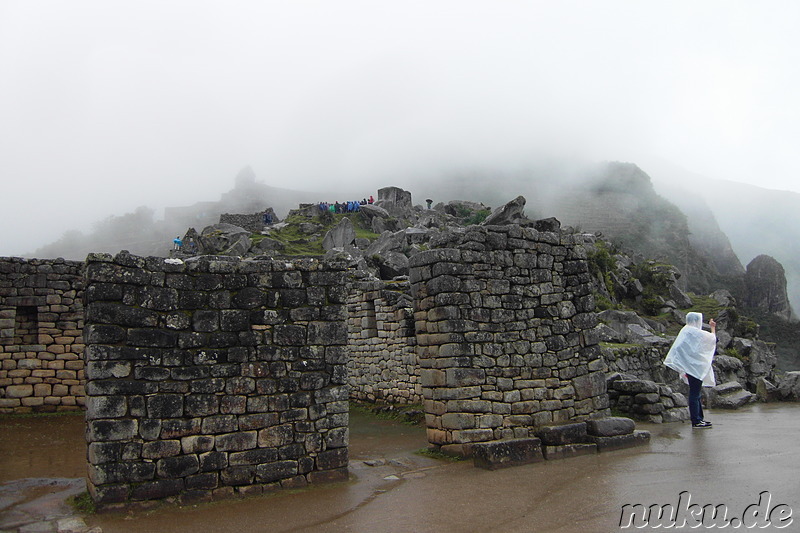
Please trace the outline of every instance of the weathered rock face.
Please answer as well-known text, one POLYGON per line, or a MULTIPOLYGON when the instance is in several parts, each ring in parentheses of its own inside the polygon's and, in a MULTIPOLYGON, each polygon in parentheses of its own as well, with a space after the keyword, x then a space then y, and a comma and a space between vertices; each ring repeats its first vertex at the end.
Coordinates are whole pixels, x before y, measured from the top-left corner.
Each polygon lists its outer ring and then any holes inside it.
POLYGON ((713 365, 715 377, 718 383, 724 383, 734 381, 746 382, 746 371, 743 362, 739 359, 718 353, 714 358, 713 365))
POLYGON ((792 318, 792 311, 787 292, 787 283, 784 268, 777 260, 767 255, 759 255, 749 263, 746 270, 745 281, 746 291, 744 305, 751 308, 755 308, 778 316, 787 320, 792 318))
POLYGON ((719 304, 723 306, 735 306, 736 302, 729 290, 723 289, 718 289, 709 295, 719 304))
POLYGON ((409 267, 409 259, 403 254, 396 252, 389 252, 380 257, 379 265, 380 275, 381 279, 392 279, 396 277, 408 275, 409 267))
POLYGON ((473 212, 488 209, 484 204, 475 202, 459 200, 448 201, 448 204, 437 204, 435 209, 457 218, 463 217, 465 213, 473 212))
POLYGON ((692 299, 675 284, 669 286, 669 292, 670 296, 679 309, 684 309, 688 308, 692 306, 692 299))
POLYGON ((362 216, 366 217, 368 220, 372 220, 374 218, 388 219, 390 216, 387 210, 379 206, 372 204, 366 204, 360 206, 359 210, 362 216))
POLYGON ((749 390, 755 390, 759 378, 774 379, 774 371, 777 361, 777 356, 771 346, 763 341, 737 337, 732 340, 732 346, 742 358, 745 372, 744 380, 738 380, 749 390))
POLYGON ((524 214, 524 208, 527 200, 522 196, 518 197, 504 205, 496 209, 483 221, 482 225, 496 225, 517 224, 527 220, 524 214))
POLYGON ((784 400, 795 401, 800 401, 800 371, 792 371, 785 374, 777 385, 780 398, 784 400))
POLYGON ((386 187, 378 190, 378 198, 376 205, 384 209, 392 216, 402 216, 407 215, 413 212, 412 197, 410 192, 397 187, 386 187))
MULTIPOLYGON (((618 334, 617 342, 626 342, 650 345, 660 345, 669 344, 668 340, 658 336, 651 326, 651 325, 632 311, 606 310, 598 314, 598 319, 618 334)), ((609 337, 609 332, 605 334, 609 337)))
POLYGON ((349 219, 345 217, 341 220, 342 221, 327 232, 323 240, 322 245, 325 250, 330 250, 336 248, 342 248, 353 245, 356 236, 354 228, 349 219))
POLYGON ((250 248, 251 244, 249 231, 243 228, 229 224, 221 223, 206 227, 198 237, 199 253, 202 255, 215 255, 244 256, 250 248))

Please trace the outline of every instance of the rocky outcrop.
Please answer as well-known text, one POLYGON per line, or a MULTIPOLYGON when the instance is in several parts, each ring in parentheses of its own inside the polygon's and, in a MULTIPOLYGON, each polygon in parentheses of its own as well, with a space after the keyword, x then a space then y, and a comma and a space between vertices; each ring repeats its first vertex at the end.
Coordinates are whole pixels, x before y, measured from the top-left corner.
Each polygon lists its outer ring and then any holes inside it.
POLYGON ((405 217, 410 216, 413 212, 412 196, 410 192, 397 187, 386 187, 378 190, 378 199, 374 204, 384 209, 392 216, 399 217, 405 217))
POLYGON ((787 292, 787 283, 784 268, 777 260, 767 255, 759 255, 750 262, 747 266, 745 277, 746 292, 744 302, 745 307, 757 309, 777 316, 787 320, 791 319, 793 315, 787 292))
POLYGON ((448 204, 440 203, 435 206, 434 210, 443 212, 453 217, 463 219, 471 215, 476 212, 489 210, 488 207, 481 203, 459 200, 448 201, 448 204))
POLYGON ((390 280, 400 276, 407 276, 409 271, 409 259, 401 253, 391 251, 381 256, 377 256, 375 260, 378 266, 381 279, 390 280))
POLYGON ((741 357, 746 371, 745 385, 748 390, 754 390, 759 379, 763 377, 769 380, 774 380, 774 371, 777 361, 777 356, 771 346, 763 341, 755 339, 749 339, 737 337, 733 339, 732 346, 741 357))
POLYGON ((528 220, 524 214, 524 209, 526 201, 522 195, 504 205, 494 210, 482 223, 482 225, 497 225, 518 224, 528 220))
POLYGON ((795 401, 800 401, 800 371, 793 371, 789 372, 786 372, 777 385, 778 394, 782 400, 795 401))
POLYGON ((669 346, 670 340, 659 336, 653 329, 650 324, 633 311, 609 310, 598 313, 598 319, 605 325, 616 333, 616 336, 602 328, 601 333, 612 342, 634 343, 639 344, 669 346))
POLYGON ((206 227, 198 237, 199 254, 204 255, 216 255, 243 256, 247 253, 251 246, 250 231, 240 227, 229 224, 221 223, 206 227))
POLYGON ((328 250, 342 248, 353 245, 356 237, 355 230, 352 223, 349 218, 345 217, 338 224, 328 231, 323 239, 322 244, 323 249, 328 250))
POLYGON ((366 218, 369 222, 374 218, 388 219, 390 216, 387 210, 379 206, 372 204, 366 204, 360 206, 359 210, 362 216, 366 218))

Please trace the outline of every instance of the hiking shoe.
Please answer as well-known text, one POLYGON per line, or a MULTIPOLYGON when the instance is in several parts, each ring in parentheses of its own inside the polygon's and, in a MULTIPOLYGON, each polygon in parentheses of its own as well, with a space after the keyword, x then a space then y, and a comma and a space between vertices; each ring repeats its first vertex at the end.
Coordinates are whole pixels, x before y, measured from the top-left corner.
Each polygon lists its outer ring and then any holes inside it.
POLYGON ((707 421, 702 421, 697 423, 692 424, 693 429, 694 428, 708 428, 712 427, 712 423, 711 423, 707 421))

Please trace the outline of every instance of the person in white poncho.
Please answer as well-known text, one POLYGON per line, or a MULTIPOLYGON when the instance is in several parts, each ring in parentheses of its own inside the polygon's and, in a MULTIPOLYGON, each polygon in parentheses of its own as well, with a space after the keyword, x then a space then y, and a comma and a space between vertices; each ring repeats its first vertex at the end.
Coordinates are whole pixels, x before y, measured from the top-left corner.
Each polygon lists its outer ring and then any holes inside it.
POLYGON ((686 324, 681 330, 672 345, 664 361, 665 365, 680 373, 685 382, 689 383, 689 396, 688 401, 691 420, 693 428, 707 428, 713 425, 704 420, 701 402, 702 386, 712 387, 716 384, 712 366, 712 362, 716 347, 716 322, 712 319, 708 321, 712 332, 707 332, 702 329, 703 317, 701 313, 691 312, 686 315, 686 324))

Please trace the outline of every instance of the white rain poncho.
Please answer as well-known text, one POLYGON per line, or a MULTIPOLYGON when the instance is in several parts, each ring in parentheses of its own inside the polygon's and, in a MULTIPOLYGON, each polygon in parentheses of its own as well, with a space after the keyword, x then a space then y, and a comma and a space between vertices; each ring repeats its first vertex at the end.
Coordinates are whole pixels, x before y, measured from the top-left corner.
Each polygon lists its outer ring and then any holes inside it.
POLYGON ((702 330, 702 322, 703 318, 701 313, 691 312, 686 315, 686 325, 682 328, 671 347, 664 361, 665 365, 680 373, 684 381, 688 381, 685 376, 685 373, 702 380, 704 386, 712 387, 716 384, 712 365, 712 361, 716 346, 716 336, 712 333, 702 330))

